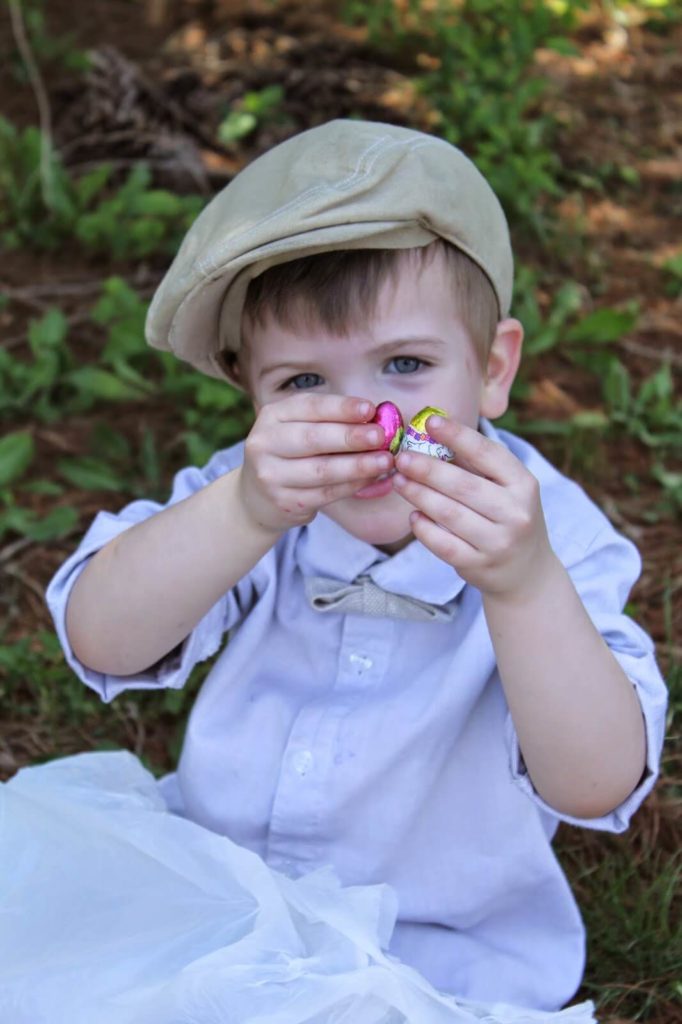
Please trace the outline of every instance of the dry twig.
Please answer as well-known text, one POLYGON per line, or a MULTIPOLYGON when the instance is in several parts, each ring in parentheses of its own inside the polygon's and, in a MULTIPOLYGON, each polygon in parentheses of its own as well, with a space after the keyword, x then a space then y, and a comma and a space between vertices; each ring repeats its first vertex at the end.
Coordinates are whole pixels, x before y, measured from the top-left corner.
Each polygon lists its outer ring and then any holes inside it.
POLYGON ((661 350, 655 349, 633 340, 626 339, 620 342, 622 347, 633 354, 656 361, 667 362, 674 366, 682 368, 682 356, 674 353, 669 346, 661 350))
POLYGON ((37 102, 41 134, 41 149, 40 170, 41 190, 45 204, 48 209, 52 208, 53 188, 52 172, 50 156, 52 148, 52 122, 49 101, 45 87, 31 48, 26 29, 20 0, 8 0, 12 29, 16 44, 25 66, 37 102))

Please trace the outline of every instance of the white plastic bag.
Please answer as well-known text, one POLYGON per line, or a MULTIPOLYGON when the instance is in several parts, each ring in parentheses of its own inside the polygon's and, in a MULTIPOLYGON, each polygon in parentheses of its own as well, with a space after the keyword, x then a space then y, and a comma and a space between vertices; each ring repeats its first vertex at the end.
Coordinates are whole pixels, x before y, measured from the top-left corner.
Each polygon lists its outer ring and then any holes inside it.
POLYGON ((440 994, 416 971, 385 954, 397 913, 395 892, 387 885, 342 888, 330 867, 295 880, 271 870, 257 855, 167 810, 154 779, 130 753, 86 753, 22 771, 0 789, 0 1021, 10 1024, 357 1024, 533 1024, 589 1024, 594 1021, 590 1002, 553 1014, 501 1006, 480 1007, 440 994))

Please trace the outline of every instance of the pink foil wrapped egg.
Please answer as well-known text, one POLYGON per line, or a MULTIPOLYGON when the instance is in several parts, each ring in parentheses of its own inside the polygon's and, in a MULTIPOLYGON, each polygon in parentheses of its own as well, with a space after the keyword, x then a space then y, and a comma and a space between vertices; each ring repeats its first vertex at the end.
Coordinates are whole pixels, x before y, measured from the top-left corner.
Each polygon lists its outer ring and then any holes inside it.
POLYGON ((385 436, 385 440, 381 448, 394 454, 398 452, 404 433, 403 420, 400 411, 394 403, 387 401, 381 403, 377 406, 375 415, 371 422, 379 424, 383 429, 385 436))

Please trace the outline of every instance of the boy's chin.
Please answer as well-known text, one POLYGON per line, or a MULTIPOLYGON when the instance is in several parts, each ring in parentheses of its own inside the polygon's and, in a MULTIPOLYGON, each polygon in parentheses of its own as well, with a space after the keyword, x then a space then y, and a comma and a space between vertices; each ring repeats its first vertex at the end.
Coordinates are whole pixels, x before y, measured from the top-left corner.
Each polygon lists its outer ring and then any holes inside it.
MULTIPOLYGON (((346 502, 343 510, 330 506, 325 510, 327 515, 352 536, 385 552, 393 553, 402 549, 414 539, 409 520, 410 506, 402 508, 381 514, 363 515, 363 510, 353 506, 361 504, 356 498, 350 510, 346 502)), ((399 499, 401 505, 408 505, 403 500, 399 499)))
POLYGON ((375 542, 374 545, 378 549, 386 553, 391 555, 396 553, 404 548, 414 540, 414 535, 411 531, 409 534, 398 539, 398 540, 386 543, 379 542, 375 542))
POLYGON ((406 533, 405 528, 393 531, 381 530, 369 530, 355 529, 345 524, 341 523, 344 529, 354 537, 369 544, 386 553, 393 554, 407 546, 415 538, 411 531, 406 533))

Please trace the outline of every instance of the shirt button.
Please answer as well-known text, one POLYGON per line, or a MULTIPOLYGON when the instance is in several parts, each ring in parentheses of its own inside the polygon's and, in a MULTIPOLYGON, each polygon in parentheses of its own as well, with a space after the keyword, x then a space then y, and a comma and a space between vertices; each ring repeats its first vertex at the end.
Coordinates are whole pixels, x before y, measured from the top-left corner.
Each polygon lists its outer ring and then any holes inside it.
POLYGON ((357 654, 353 653, 349 655, 350 662, 356 667, 359 673, 365 670, 369 670, 373 666, 373 662, 370 658, 357 654))
POLYGON ((292 759, 293 766, 296 772, 301 776, 305 776, 312 766, 313 762, 313 754, 309 751, 300 751, 292 759))

